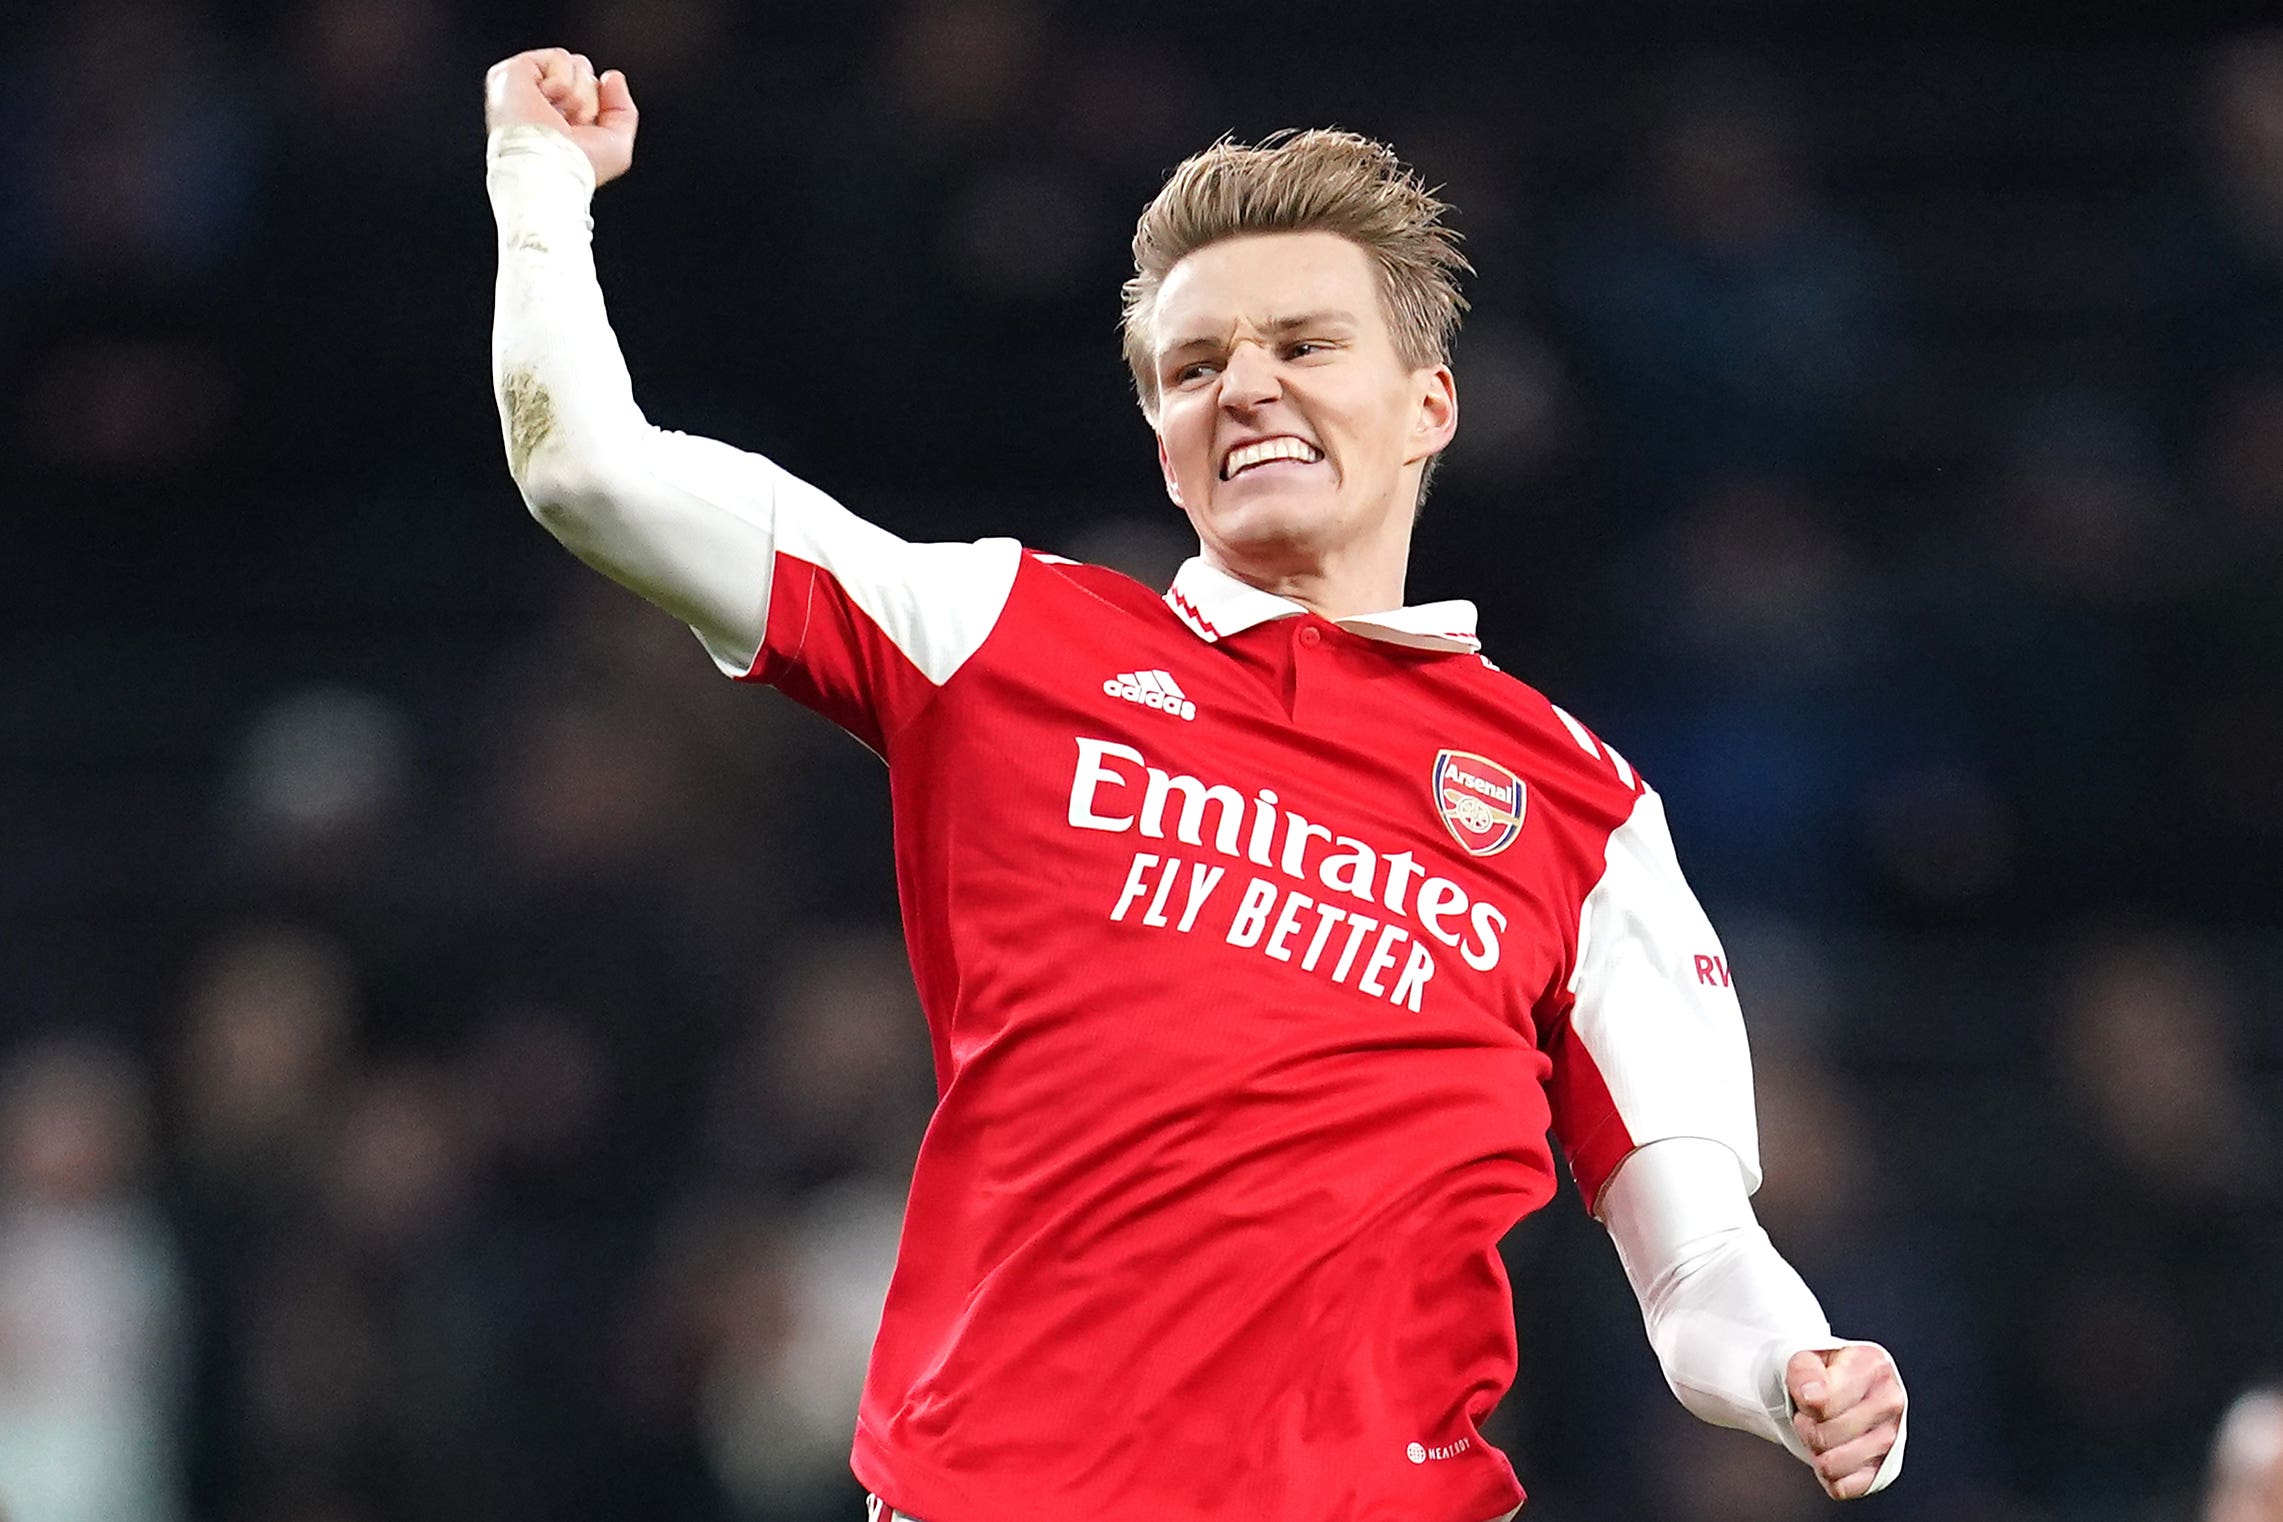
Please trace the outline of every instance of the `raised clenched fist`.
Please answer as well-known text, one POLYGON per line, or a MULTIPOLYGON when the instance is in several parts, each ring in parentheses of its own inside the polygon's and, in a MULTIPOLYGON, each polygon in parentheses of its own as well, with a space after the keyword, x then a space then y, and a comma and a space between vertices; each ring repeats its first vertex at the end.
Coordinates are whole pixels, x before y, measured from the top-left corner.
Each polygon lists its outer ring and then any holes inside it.
POLYGON ((638 116, 624 73, 612 69, 597 76, 588 58, 557 47, 522 52, 491 67, 485 81, 485 114, 487 131, 516 123, 551 127, 566 134, 590 160, 598 186, 624 173, 630 167, 638 116))
POLYGON ((1826 1352, 1802 1351, 1792 1356, 1786 1368, 1786 1384, 1796 1408, 1793 1427, 1813 1456, 1812 1465, 1822 1487, 1833 1499, 1855 1499, 1868 1493, 1890 1451, 1901 1441, 1906 1396, 1892 1356, 1875 1344, 1857 1343, 1826 1352))

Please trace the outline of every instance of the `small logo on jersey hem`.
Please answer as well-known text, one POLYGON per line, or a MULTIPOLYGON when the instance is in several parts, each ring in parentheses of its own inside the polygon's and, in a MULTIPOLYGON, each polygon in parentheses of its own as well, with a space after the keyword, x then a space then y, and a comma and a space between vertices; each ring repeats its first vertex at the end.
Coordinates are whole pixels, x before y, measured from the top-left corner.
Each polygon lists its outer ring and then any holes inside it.
POLYGON ((1406 1446, 1405 1457, 1413 1464, 1423 1464, 1431 1460, 1442 1460, 1455 1457, 1469 1450, 1473 1446, 1470 1438, 1461 1437, 1455 1443, 1429 1447, 1415 1440, 1406 1446))
POLYGON ((1456 842, 1473 856, 1487 857, 1505 850, 1518 836, 1525 817, 1527 792, 1523 780, 1512 770, 1479 754, 1447 749, 1439 752, 1432 767, 1431 790, 1439 815, 1456 842))
POLYGON ((1170 673, 1160 669, 1123 673, 1102 683, 1105 694, 1165 712, 1185 720, 1195 720, 1196 704, 1186 696, 1170 673))

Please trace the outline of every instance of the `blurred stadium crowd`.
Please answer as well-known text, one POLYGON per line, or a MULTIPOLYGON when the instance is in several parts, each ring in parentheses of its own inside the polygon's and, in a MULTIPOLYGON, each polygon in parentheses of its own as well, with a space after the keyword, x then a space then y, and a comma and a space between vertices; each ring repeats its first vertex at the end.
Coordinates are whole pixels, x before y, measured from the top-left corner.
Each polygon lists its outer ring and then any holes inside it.
MULTIPOLYGON (((1668 797, 1684 862, 1725 933, 1754 1030, 1769 1173, 1761 1214, 1843 1330, 1893 1347, 1916 1395, 1910 1475, 1864 1515, 1961 1522, 2190 1519, 2218 1414, 2283 1346, 2283 34, 1984 37, 1740 3, 1464 8, 1406 31, 1358 0, 1291 17, 1176 0, 1116 21, 1072 0, 477 7, 448 0, 95 0, 0 25, 11 125, 0 137, 0 346, 10 357, 0 567, 0 1502, 13 1522, 853 1521, 846 1438, 933 1077, 899 945, 879 766, 793 705, 721 682, 689 635, 576 566, 526 518, 503 469, 484 362, 492 264, 477 91, 492 58, 557 41, 628 71, 645 118, 634 174, 597 202, 603 282, 652 420, 764 450, 908 537, 1004 534, 1162 579, 1187 551, 1123 383, 1113 326, 1131 218, 1174 161, 1219 134, 1331 121, 1384 136, 1447 188, 1481 274, 1457 361, 1466 421, 1422 522, 1412 594, 1476 598, 1492 655, 1615 739, 1668 797)), ((1546 1522, 1790 1522, 1827 1504, 1782 1453, 1693 1423, 1664 1392, 1612 1253, 1571 1198, 1511 1237, 1523 1374, 1496 1421, 1546 1522)))

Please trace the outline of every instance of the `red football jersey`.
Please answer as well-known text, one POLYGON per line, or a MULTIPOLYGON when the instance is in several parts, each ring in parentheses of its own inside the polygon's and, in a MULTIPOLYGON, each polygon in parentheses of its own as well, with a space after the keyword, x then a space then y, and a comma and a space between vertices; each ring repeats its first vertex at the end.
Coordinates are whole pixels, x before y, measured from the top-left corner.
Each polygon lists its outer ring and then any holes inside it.
POLYGON ((933 1522, 1262 1522, 1486 1522, 1523 1498, 1510 1462, 1480 1432, 1517 1368, 1511 1296, 1495 1244, 1556 1188, 1549 1124, 1589 1201, 1630 1147, 1675 1134, 1720 1139, 1759 1177, 1748 1060, 1722 949, 1677 868, 1658 797, 1613 749, 1478 653, 1472 605, 1454 602, 1331 621, 1192 560, 1164 595, 1113 572, 1026 551, 1012 541, 906 544, 787 475, 778 485, 766 639, 750 672, 846 727, 889 763, 901 907, 941 1095, 922 1147, 854 1441, 855 1474, 894 1509, 933 1522))

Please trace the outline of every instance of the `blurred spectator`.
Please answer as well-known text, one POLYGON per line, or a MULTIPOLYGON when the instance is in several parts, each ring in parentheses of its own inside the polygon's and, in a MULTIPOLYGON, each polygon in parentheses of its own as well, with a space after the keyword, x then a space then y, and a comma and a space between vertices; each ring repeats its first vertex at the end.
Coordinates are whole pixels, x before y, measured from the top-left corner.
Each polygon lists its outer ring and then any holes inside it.
POLYGON ((2157 646, 2165 746, 2160 797, 2185 846, 2174 872, 2173 893, 2206 915, 2230 921, 2271 891, 2283 835, 2283 778, 2274 767, 2242 767, 2234 759, 2283 747, 2283 662, 2266 656, 2283 648, 2283 374, 2271 370, 2247 377, 2218 397, 2194 463, 2200 574, 2196 594, 2166 612, 2157 646))
POLYGON ((713 1094, 703 1141, 713 1176, 767 1198, 791 1200, 763 1225, 722 1221, 710 1239, 737 1264, 720 1279, 721 1313, 702 1333, 702 1401, 714 1470, 749 1517, 828 1516, 831 1504, 861 1502, 848 1488, 847 1447, 901 1228, 903 1197, 919 1136, 930 1113, 929 1039, 898 941, 884 936, 843 938, 811 948, 787 973, 713 1094))
POLYGON ((110 1049, 54 1039, 15 1054, 0 1081, 0 1505, 14 1522, 167 1522, 181 1514, 178 1452, 185 1326, 181 1273, 170 1233, 149 1202, 143 1177, 148 1140, 147 1097, 134 1064, 110 1049))
POLYGON ((271 180, 258 300, 250 303, 238 336, 255 360, 250 378, 266 426, 251 443, 268 469, 307 482, 353 470, 366 480, 434 481, 424 462, 445 439, 471 443, 495 435, 496 423, 481 407, 462 407, 436 359, 438 347, 483 324, 483 296, 461 282, 461 251, 484 243, 487 227, 480 195, 456 196, 479 160, 465 126, 470 93, 449 34, 450 8, 438 0, 321 0, 284 11, 274 25, 280 59, 271 82, 278 122, 268 141, 271 180), (345 305, 354 311, 354 341, 311 343, 302 334, 339 330, 345 305))
POLYGON ((2283 1390, 2266 1386, 2245 1393, 2229 1409, 2213 1442, 2209 1485, 2202 1522, 2283 1522, 2283 1390))
POLYGON ((2186 516, 2144 416, 2112 399, 2063 391, 2026 408, 2012 428, 1969 538, 1940 521, 1925 526, 1923 556, 1905 599, 1909 690, 1939 694, 1954 712, 1975 780, 1993 786, 2015 848, 2012 892, 2033 895, 2040 914, 2135 898, 2161 877, 2159 748, 2173 739, 2159 728, 2158 630, 2194 584, 2186 516))
POLYGON ((862 1501, 848 1470, 848 1448, 871 1350, 896 1255, 903 1191, 897 1180, 858 1176, 810 1193, 797 1212, 746 1238, 700 1297, 707 1310, 702 1335, 701 1424, 712 1469, 743 1518, 822 1518, 849 1512, 862 1501))
POLYGON ((716 1176, 771 1193, 798 1192, 854 1177, 905 1180, 933 1105, 929 1031, 920 1014, 901 943, 889 935, 845 935, 809 948, 787 971, 714 1086, 703 1140, 707 1158, 716 1176))
POLYGON ((181 1069, 181 1156, 205 1184, 255 1197, 307 1177, 317 1128, 334 1100, 359 1017, 357 989, 345 947, 319 934, 276 925, 249 928, 214 945, 195 977, 189 1001, 181 1069))
POLYGON ((1209 109, 1210 92, 1192 57, 1146 26, 1107 24, 1107 18, 1088 17, 1090 23, 1059 42, 1051 85, 1064 97, 1056 106, 1074 141, 1092 159, 1114 171, 1119 181, 1143 181, 1193 150, 1192 124, 1209 109))
POLYGON ((885 29, 880 81, 888 90, 887 102, 912 128, 911 149, 935 154, 952 145, 943 135, 975 130, 1004 120, 1021 110, 1025 93, 1043 59, 1048 17, 1043 8, 1027 0, 906 0, 885 29))
POLYGON ((2242 1055, 2238 996, 2225 971, 2192 936, 2099 925, 2069 947, 2061 970, 2062 1004, 2054 1051, 2059 1107, 2044 1167, 2045 1191, 2021 1237, 2017 1312, 2030 1327, 2040 1421, 2015 1425, 2012 1439, 2031 1474, 2090 1516, 2131 1516, 2139 1477, 2153 1476, 2174 1496, 2188 1491, 2215 1402, 2208 1392, 2250 1377, 2273 1280, 2259 1236, 2263 1215, 2276 1204, 2276 1136, 2242 1055))
POLYGON ((2234 40, 2221 51, 2207 79, 2207 105, 2216 178, 2247 250, 2256 249, 2273 273, 2283 260, 2283 32, 2269 31, 2234 40))
POLYGON ((2159 351, 2151 359, 2183 418, 2201 417, 2212 397, 2247 373, 2269 368, 2283 348, 2283 31, 2264 31, 2218 47, 2202 76, 2199 109, 2204 168, 2201 202, 2181 213, 2171 237, 2158 244, 2159 351))
POLYGON ((2130 1179, 2145 1206, 2223 1219, 2231 1206, 2274 1199, 2277 1193, 2277 1140, 2273 1119, 2254 1095, 2242 1047, 2242 1011, 2225 970, 2191 938, 2162 932, 2088 937, 2074 956, 2059 1054, 2065 1091, 2087 1137, 2130 1179))
POLYGON ((244 868, 306 892, 337 890, 381 869, 375 857, 400 845, 410 785, 410 741, 404 716, 375 694, 331 686, 299 690, 275 701, 258 716, 245 737, 225 792, 224 827, 234 847, 245 857, 244 868))
POLYGON ((648 1437, 651 1464, 674 1474, 673 1488, 697 1514, 748 1519, 778 1498, 769 1474, 752 1475, 768 1458, 725 1449, 724 1441, 735 1441, 742 1378, 750 1369, 771 1367, 789 1332, 783 1221, 732 1196, 701 1193, 683 1202, 662 1221, 627 1321, 619 1357, 630 1413, 648 1437))
POLYGON ((1600 636, 1611 647, 1604 661, 1619 680, 1612 709, 1588 720, 1612 736, 1669 800, 1684 863, 1698 891, 1712 901, 1805 909, 1829 899, 1863 829, 1859 802, 1882 772, 1911 765, 1933 741, 1933 730, 1907 731, 1894 686, 1884 685, 1885 612, 1861 554, 1826 501, 1795 480, 1740 478, 1718 484, 1640 540, 1612 579, 1600 636))
POLYGON ((171 0, 101 0, 54 13, 61 22, 32 50, 14 91, 23 112, 0 154, 0 181, 12 206, 11 235, 0 248, 0 283, 69 280, 126 281, 132 289, 164 288, 201 274, 248 234, 255 184, 257 96, 244 87, 236 64, 198 6, 171 0))
POLYGON ((135 337, 88 333, 58 337, 29 377, 24 400, 25 428, 18 447, 59 474, 103 480, 145 478, 205 463, 221 448, 237 383, 217 351, 193 335, 163 333, 164 317, 145 317, 135 337))
POLYGON ((1463 371, 1468 413, 1463 445, 1454 441, 1437 479, 1480 480, 1495 490, 1509 490, 1532 478, 1551 458, 1574 449, 1581 420, 1574 386, 1560 358, 1538 334, 1511 326, 1476 321, 1469 324, 1459 365, 1463 371))
POLYGON ((1611 427, 1604 451, 1629 517, 1664 510, 1713 478, 1742 474, 1829 471, 1858 438, 1888 364, 1891 323, 1886 262, 1866 235, 1819 195, 1801 151, 1809 132, 1790 110, 1781 80, 1737 58, 1716 58, 1693 67, 1656 103, 1630 201, 1580 234, 1559 260, 1557 302, 1582 355, 1584 376, 1611 427))
POLYGON ((152 482, 172 471, 212 465, 232 435, 243 385, 229 347, 228 273, 251 237, 259 176, 258 95, 199 7, 162 0, 106 0, 59 11, 13 73, 22 114, 0 149, 0 189, 11 209, 9 238, 0 241, 0 294, 36 295, 15 368, 20 430, 10 441, 25 463, 64 480, 152 482))
POLYGON ((193 1397, 189 1407, 194 1498, 207 1510, 222 1496, 235 1496, 257 1458, 249 1452, 253 1373, 247 1369, 260 1301, 247 1292, 267 1279, 280 1239, 296 1230, 319 1174, 319 1138, 342 1089, 363 1009, 345 946, 308 930, 266 925, 237 931, 208 948, 189 988, 176 1081, 177 1137, 173 1214, 181 1225, 196 1303, 193 1397))
POLYGON ((584 3, 563 35, 577 38, 576 47, 601 62, 596 67, 620 69, 642 92, 642 101, 669 101, 681 92, 707 81, 733 46, 733 10, 721 0, 665 0, 637 14, 611 3, 584 3))
MULTIPOLYGON (((2241 571, 2270 566, 2283 559, 2283 369, 2270 368, 2247 376, 2219 398, 2198 454, 2194 474, 2220 549, 2228 564, 2241 571)), ((2269 359, 2283 365, 2283 356, 2270 355, 2269 359)))

